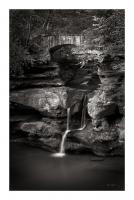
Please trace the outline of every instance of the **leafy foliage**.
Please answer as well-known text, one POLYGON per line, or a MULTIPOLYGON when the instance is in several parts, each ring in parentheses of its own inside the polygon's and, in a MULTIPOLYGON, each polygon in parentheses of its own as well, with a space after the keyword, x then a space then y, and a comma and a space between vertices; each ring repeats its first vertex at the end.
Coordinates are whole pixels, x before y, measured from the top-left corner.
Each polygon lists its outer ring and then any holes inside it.
POLYGON ((29 50, 30 50, 31 40, 35 35, 39 35, 44 29, 44 27, 48 19, 47 19, 49 11, 45 12, 43 16, 41 11, 40 14, 38 11, 30 10, 10 10, 10 72, 11 76, 18 76, 24 74, 25 68, 26 68, 30 67, 33 63, 34 62, 34 58, 29 50))
MULTIPOLYGON (((16 76, 24 74, 25 68, 32 66, 32 65, 37 58, 45 62, 44 54, 37 55, 36 48, 41 52, 42 50, 38 44, 37 40, 38 36, 43 36, 63 34, 83 34, 85 38, 85 42, 83 46, 83 51, 90 50, 98 50, 104 53, 124 53, 124 10, 74 10, 70 10, 10 10, 10 67, 11 75, 16 76)), ((85 59, 88 60, 88 58, 85 59)))
POLYGON ((93 16, 93 26, 92 30, 91 28, 86 29, 83 33, 85 36, 85 43, 92 48, 101 50, 105 53, 110 54, 115 53, 119 53, 124 54, 124 10, 111 10, 111 11, 110 15, 97 16, 93 16))

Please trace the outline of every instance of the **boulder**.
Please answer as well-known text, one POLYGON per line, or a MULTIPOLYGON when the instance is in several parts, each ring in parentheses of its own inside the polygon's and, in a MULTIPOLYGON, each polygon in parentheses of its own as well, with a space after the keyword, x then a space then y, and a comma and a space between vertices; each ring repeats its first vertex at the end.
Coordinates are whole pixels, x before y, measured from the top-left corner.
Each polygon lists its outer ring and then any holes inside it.
POLYGON ((44 138, 57 136, 62 133, 61 132, 61 131, 66 129, 66 125, 64 123, 63 125, 61 120, 56 120, 47 118, 42 121, 28 122, 23 122, 19 124, 18 130, 20 130, 26 133, 27 133, 28 136, 35 136, 44 138))
POLYGON ((51 88, 35 89, 28 89, 16 91, 11 92, 10 99, 11 102, 16 103, 20 106, 24 106, 28 108, 31 108, 37 111, 43 115, 43 116, 52 117, 66 117, 67 113, 67 107, 73 107, 73 109, 71 111, 72 114, 74 114, 80 111, 84 93, 83 92, 83 91, 72 89, 65 87, 49 87, 51 88))
POLYGON ((124 116, 124 65, 122 56, 117 59, 116 57, 106 56, 101 64, 98 65, 98 70, 97 72, 101 82, 100 87, 96 90, 91 98, 89 96, 87 105, 88 113, 91 118, 91 124, 92 128, 88 127, 87 134, 84 129, 83 137, 79 136, 82 140, 84 138, 85 142, 88 141, 91 148, 93 152, 97 155, 123 155, 124 149, 123 140, 124 142, 124 120, 123 122, 124 116), (85 139, 85 135, 87 135, 86 140, 85 139))
POLYGON ((108 98, 105 91, 104 91, 100 89, 98 89, 95 93, 93 97, 88 100, 88 112, 89 116, 93 119, 100 119, 110 115, 113 115, 115 112, 117 107, 116 103, 112 101, 110 97, 108 98))
POLYGON ((120 145, 118 140, 119 136, 118 132, 114 126, 112 127, 106 126, 101 129, 98 130, 94 129, 94 128, 91 122, 89 122, 84 130, 80 131, 78 131, 72 136, 75 137, 79 140, 79 142, 85 145, 85 147, 86 147, 96 155, 101 156, 111 155, 111 152, 120 145))
POLYGON ((116 57, 112 57, 109 55, 105 56, 103 61, 102 63, 98 65, 98 72, 97 72, 100 79, 101 84, 99 88, 95 91, 93 98, 89 98, 88 107, 88 112, 90 116, 94 119, 101 118, 112 115, 115 113, 116 113, 117 109, 119 110, 120 114, 123 114, 124 108, 124 64, 122 58, 117 59, 116 57))

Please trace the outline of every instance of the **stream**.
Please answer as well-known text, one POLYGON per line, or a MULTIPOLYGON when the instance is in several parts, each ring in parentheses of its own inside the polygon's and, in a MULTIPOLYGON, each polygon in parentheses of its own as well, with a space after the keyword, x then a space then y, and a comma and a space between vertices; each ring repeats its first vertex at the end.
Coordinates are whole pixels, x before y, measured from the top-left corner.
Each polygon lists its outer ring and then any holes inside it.
POLYGON ((20 143, 11 142, 10 147, 10 189, 13 190, 124 190, 124 157, 97 157, 91 154, 87 154, 79 155, 68 154, 61 158, 52 157, 51 153, 38 148, 33 147, 20 143))

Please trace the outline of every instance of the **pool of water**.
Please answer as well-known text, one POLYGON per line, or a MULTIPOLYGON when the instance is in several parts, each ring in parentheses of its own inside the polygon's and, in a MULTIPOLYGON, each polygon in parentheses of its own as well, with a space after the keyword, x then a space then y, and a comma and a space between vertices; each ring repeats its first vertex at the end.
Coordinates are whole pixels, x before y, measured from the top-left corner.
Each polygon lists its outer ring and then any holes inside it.
POLYGON ((92 155, 83 154, 79 155, 66 155, 63 157, 58 157, 54 156, 49 152, 47 152, 41 149, 28 146, 22 143, 11 142, 10 147, 10 190, 124 190, 124 157, 108 157, 104 158, 96 157, 92 155))

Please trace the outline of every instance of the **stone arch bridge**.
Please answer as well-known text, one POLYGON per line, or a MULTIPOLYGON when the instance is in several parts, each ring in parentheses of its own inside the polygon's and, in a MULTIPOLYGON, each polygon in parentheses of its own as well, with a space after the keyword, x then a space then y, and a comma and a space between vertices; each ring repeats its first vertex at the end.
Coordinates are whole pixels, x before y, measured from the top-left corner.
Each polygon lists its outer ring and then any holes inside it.
POLYGON ((84 39, 83 35, 60 35, 56 36, 58 35, 52 35, 54 36, 50 36, 44 37, 42 38, 43 46, 47 48, 45 49, 49 49, 56 46, 66 44, 73 44, 77 46, 79 46, 83 44, 84 40, 84 39))
POLYGON ((68 44, 72 44, 78 46, 82 45, 84 42, 84 36, 80 34, 81 35, 76 34, 78 35, 52 35, 48 36, 44 35, 40 35, 40 37, 38 37, 34 38, 34 43, 38 50, 38 55, 37 53, 38 60, 42 60, 46 61, 50 60, 50 52, 49 50, 53 47, 55 47, 61 45, 68 44))

